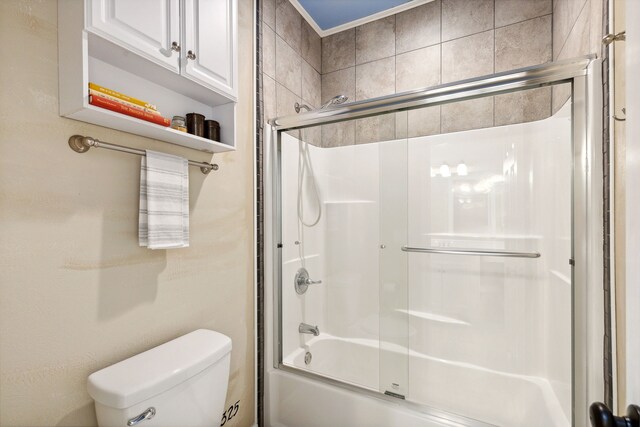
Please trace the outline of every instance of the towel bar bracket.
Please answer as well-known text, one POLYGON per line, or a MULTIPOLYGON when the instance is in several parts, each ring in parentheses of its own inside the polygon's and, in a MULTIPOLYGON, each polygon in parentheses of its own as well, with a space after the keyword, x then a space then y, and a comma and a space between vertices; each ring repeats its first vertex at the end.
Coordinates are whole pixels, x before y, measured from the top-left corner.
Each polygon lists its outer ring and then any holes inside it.
MULTIPOLYGON (((147 153, 143 150, 127 147, 105 142, 91 137, 79 135, 74 135, 69 138, 68 144, 72 150, 78 153, 86 153, 91 148, 104 148, 117 151, 124 152, 141 156, 145 156, 147 153)), ((212 171, 216 171, 219 169, 219 165, 206 162, 199 162, 191 160, 188 160, 189 165, 199 167, 202 173, 206 175, 212 171)))

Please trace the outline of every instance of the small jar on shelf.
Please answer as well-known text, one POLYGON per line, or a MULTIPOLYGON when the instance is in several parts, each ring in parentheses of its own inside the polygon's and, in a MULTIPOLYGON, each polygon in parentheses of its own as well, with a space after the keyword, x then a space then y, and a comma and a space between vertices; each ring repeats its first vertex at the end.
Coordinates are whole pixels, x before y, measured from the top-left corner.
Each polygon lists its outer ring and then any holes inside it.
POLYGON ((187 132, 186 120, 185 117, 179 116, 173 116, 171 123, 171 128, 183 132, 187 132))

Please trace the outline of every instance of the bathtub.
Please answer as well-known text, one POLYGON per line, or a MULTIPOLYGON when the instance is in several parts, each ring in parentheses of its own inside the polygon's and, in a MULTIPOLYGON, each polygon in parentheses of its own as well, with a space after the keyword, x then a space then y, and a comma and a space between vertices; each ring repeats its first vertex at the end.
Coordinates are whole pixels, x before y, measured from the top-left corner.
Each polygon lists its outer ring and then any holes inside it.
MULTIPOLYGON (((409 379, 407 401, 396 400, 378 393, 379 366, 379 347, 377 341, 365 339, 347 339, 324 334, 307 340, 306 344, 283 358, 283 368, 268 371, 269 399, 276 399, 265 406, 272 409, 269 418, 272 426, 302 427, 347 426, 351 427, 428 426, 462 426, 485 425, 514 426, 569 426, 570 388, 566 388, 563 396, 556 396, 558 387, 553 387, 546 378, 497 371, 466 363, 435 358, 412 351, 408 353, 409 367, 409 379), (329 382, 293 371, 292 368, 327 378, 329 382), (363 388, 365 392, 339 385, 338 381, 363 388), (306 352, 312 353, 310 364, 305 363, 306 352), (510 402, 527 402, 526 407, 510 402), (425 409, 425 405, 439 410, 425 409)), ((391 351, 402 351, 400 347, 391 351)))

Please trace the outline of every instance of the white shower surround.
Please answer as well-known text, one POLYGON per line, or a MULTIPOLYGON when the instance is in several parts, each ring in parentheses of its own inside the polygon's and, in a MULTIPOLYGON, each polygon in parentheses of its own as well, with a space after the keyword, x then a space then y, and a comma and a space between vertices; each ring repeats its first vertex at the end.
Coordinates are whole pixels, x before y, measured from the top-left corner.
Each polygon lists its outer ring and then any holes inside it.
MULTIPOLYGON (((297 142, 283 133, 282 173, 283 296, 283 363, 373 390, 391 390, 389 382, 402 377, 408 381, 395 389, 412 401, 498 425, 570 426, 571 385, 571 287, 568 260, 570 253, 570 188, 554 185, 557 179, 571 180, 571 110, 569 103, 553 117, 538 122, 409 139, 407 154, 401 151, 406 140, 324 149, 310 147, 324 212, 318 226, 305 229, 303 239, 297 236, 297 142), (464 160, 472 171, 474 158, 484 156, 470 145, 500 147, 512 142, 517 145, 521 170, 527 167, 525 159, 537 159, 535 191, 522 191, 531 186, 528 175, 512 185, 510 218, 528 218, 512 226, 508 235, 499 229, 489 239, 476 233, 437 233, 421 220, 431 207, 422 185, 447 154, 451 163, 464 160), (458 269, 439 279, 432 271, 445 268, 448 260, 437 255, 410 254, 408 265, 400 263, 396 271, 384 270, 380 283, 381 242, 390 248, 404 244, 415 246, 454 246, 542 252, 541 259, 503 259, 480 257, 453 257, 458 269), (305 263, 313 279, 322 279, 324 284, 311 286, 305 296, 296 295, 292 280, 302 261, 296 239, 304 243, 305 263), (407 281, 410 298, 404 307, 384 297, 389 276, 407 281), (519 342, 516 355, 504 351, 498 359, 493 351, 481 351, 486 343, 507 350, 519 331, 530 331, 535 340, 519 342), (561 209, 567 223, 538 223, 546 209, 561 209), (393 342, 393 319, 406 319, 407 331, 397 336, 399 344, 407 339, 410 350, 393 342), (382 210, 380 203, 394 198, 409 199, 409 212, 393 206, 382 210), (407 157, 411 177, 388 173, 399 164, 398 155, 407 157), (320 337, 297 333, 300 321, 319 326, 320 337), (495 279, 505 270, 523 273, 528 277, 501 283, 495 279), (550 153, 551 145, 564 151, 554 159, 540 158, 550 153), (510 322, 518 323, 501 336, 495 330, 510 322), (521 313, 524 300, 536 306, 534 311, 521 313), (306 367, 303 354, 309 349, 314 357, 306 367), (529 395, 524 407, 512 397, 529 395), (404 188, 409 194, 390 194, 390 190, 404 188), (483 267, 484 277, 468 274, 483 267), (533 199, 518 201, 518 191, 533 199), (569 162, 558 167, 552 160, 569 162), (394 232, 405 227, 405 235, 394 232), (491 302, 491 310, 481 308, 491 302), (380 186, 380 173, 386 181, 380 186), (496 402, 510 403, 496 407, 496 402)), ((366 426, 457 425, 380 400, 342 390, 279 370, 267 370, 267 425, 297 426, 332 425, 366 426), (335 404, 343 410, 318 412, 307 407, 331 408, 313 401, 335 404)), ((305 204, 306 220, 315 216, 314 197, 306 197, 305 204)), ((514 166, 501 156, 500 169, 514 166)), ((267 302, 272 300, 272 288, 267 281, 267 302)), ((267 368, 274 364, 268 351, 267 368)), ((271 342, 271 331, 267 330, 267 343, 271 342)), ((505 154, 490 152, 488 157, 505 154)), ((303 194, 313 194, 308 187, 303 194)))

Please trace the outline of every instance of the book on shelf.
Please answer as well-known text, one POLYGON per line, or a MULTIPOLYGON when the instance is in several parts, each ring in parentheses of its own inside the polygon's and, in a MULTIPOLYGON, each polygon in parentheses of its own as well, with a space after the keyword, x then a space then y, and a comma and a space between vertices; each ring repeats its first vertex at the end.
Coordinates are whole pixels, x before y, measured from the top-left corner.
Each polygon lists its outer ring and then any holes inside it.
POLYGON ((154 105, 138 99, 104 87, 91 82, 89 84, 89 89, 93 90, 112 97, 117 98, 123 101, 131 103, 147 109, 154 110, 158 111, 155 105, 154 105))
POLYGON ((139 110, 121 103, 116 102, 98 94, 91 94, 89 97, 89 104, 115 112, 146 121, 166 127, 170 126, 170 120, 159 115, 139 110))
POLYGON ((135 109, 144 112, 161 116, 162 115, 159 111, 143 107, 142 106, 125 101, 119 98, 114 97, 95 90, 90 88, 89 95, 95 95, 103 97, 112 101, 135 109))

